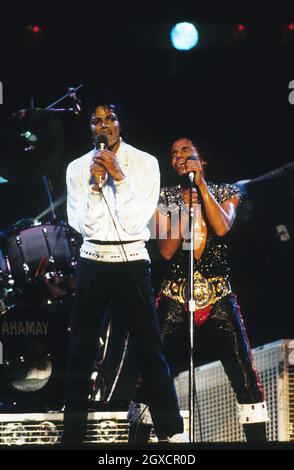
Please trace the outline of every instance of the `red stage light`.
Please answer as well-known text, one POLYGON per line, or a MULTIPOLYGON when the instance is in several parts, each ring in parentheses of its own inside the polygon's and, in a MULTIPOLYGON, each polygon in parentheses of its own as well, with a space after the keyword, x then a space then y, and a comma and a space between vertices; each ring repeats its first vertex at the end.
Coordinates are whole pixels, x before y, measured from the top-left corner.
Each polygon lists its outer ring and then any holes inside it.
POLYGON ((40 31, 40 27, 36 25, 35 26, 34 25, 32 29, 34 33, 39 33, 40 31))
POLYGON ((289 23, 288 26, 288 30, 290 31, 294 31, 294 23, 292 22, 293 23, 289 23))
POLYGON ((241 32, 245 31, 245 29, 246 29, 244 24, 238 24, 237 29, 240 33, 241 32))

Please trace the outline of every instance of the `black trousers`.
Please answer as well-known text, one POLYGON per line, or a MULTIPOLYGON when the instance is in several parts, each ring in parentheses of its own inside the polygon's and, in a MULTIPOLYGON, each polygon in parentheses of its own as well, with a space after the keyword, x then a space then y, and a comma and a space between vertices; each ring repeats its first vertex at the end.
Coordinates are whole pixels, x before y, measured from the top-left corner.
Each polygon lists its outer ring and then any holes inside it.
MULTIPOLYGON (((254 366, 250 345, 235 294, 231 294, 215 303, 207 320, 199 327, 195 326, 196 361, 199 346, 201 350, 209 349, 209 353, 216 359, 220 360, 236 395, 237 401, 241 404, 257 403, 264 400, 264 393, 254 366)), ((158 311, 162 326, 164 338, 164 350, 168 361, 171 366, 173 375, 177 375, 181 371, 187 369, 189 348, 188 325, 188 314, 181 304, 163 295, 159 298, 158 311)))
POLYGON ((128 326, 132 343, 135 350, 144 382, 150 409, 156 433, 159 437, 169 436, 183 431, 183 421, 180 415, 177 397, 168 365, 164 357, 154 298, 152 292, 150 263, 146 261, 133 261, 129 263, 106 263, 80 258, 77 269, 77 284, 71 319, 71 330, 69 350, 69 357, 65 389, 65 402, 63 444, 81 444, 86 431, 90 378, 97 348, 100 326, 105 309, 112 298, 119 303, 121 312, 128 326))

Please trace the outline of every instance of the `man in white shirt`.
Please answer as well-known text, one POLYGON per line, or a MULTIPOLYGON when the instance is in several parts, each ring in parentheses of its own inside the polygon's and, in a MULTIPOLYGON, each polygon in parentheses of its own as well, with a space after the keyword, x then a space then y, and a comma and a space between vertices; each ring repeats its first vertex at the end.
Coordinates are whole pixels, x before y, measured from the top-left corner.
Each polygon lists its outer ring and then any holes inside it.
POLYGON ((68 196, 67 203, 69 224, 84 237, 77 269, 77 284, 72 313, 69 359, 65 390, 64 431, 62 441, 64 445, 77 445, 81 443, 86 432, 87 408, 91 372, 97 346, 97 341, 103 312, 112 298, 116 299, 126 322, 135 348, 156 433, 160 440, 183 432, 183 421, 180 415, 177 398, 168 366, 162 351, 159 327, 151 285, 149 256, 144 244, 149 238, 148 223, 156 208, 159 195, 160 177, 158 163, 154 157, 127 144, 120 138, 120 121, 117 106, 107 103, 96 103, 91 114, 90 125, 93 138, 97 148, 70 163, 67 169, 67 182, 68 196), (98 146, 101 141, 107 142, 106 148, 98 146))

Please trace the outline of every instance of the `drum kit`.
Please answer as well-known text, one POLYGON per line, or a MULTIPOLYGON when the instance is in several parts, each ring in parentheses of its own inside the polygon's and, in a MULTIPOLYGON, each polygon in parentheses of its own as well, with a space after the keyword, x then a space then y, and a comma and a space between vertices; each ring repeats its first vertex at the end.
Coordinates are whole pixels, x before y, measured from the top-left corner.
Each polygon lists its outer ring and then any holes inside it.
POLYGON ((52 195, 52 186, 48 174, 54 167, 62 153, 64 142, 63 127, 55 112, 68 111, 68 108, 57 109, 53 107, 67 96, 74 102, 71 111, 78 112, 80 104, 75 94, 80 87, 68 89, 67 94, 45 109, 23 109, 14 114, 4 130, 1 146, 0 165, 0 182, 9 185, 41 178, 48 199, 51 215, 49 220, 24 219, 16 222, 0 232, 0 336, 2 356, 0 360, 0 407, 20 409, 29 408, 37 402, 35 392, 39 392, 40 400, 46 408, 54 406, 50 400, 55 397, 59 387, 59 399, 62 401, 64 366, 67 348, 68 316, 75 287, 75 271, 79 245, 79 237, 65 222, 57 220, 52 195))

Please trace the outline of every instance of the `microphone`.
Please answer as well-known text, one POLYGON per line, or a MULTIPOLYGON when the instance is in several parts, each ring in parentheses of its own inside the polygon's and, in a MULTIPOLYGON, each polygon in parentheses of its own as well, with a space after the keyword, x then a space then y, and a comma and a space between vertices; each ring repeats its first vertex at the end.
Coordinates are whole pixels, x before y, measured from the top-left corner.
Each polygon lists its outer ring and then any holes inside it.
MULTIPOLYGON (((107 149, 108 145, 109 145, 108 138, 106 134, 99 134, 95 139, 95 146, 97 150, 100 150, 107 149)), ((102 175, 99 175, 98 180, 98 187, 99 191, 101 191, 103 187, 103 180, 102 175)))
MULTIPOLYGON (((192 186, 194 182, 195 173, 194 171, 190 171, 188 174, 189 181, 192 186)), ((190 160, 199 161, 200 161, 199 157, 194 155, 190 155, 192 156, 187 157, 186 161, 190 160)))
POLYGON ((108 136, 105 134, 99 134, 95 139, 95 146, 97 150, 107 149, 107 148, 109 144, 108 140, 108 136))
MULTIPOLYGON (((184 186, 188 187, 191 185, 195 187, 194 181, 195 173, 194 171, 190 171, 190 172, 183 175, 182 176, 181 178, 184 186)), ((200 160, 199 156, 192 155, 187 157, 186 161, 190 160, 199 161, 201 161, 200 160)))

